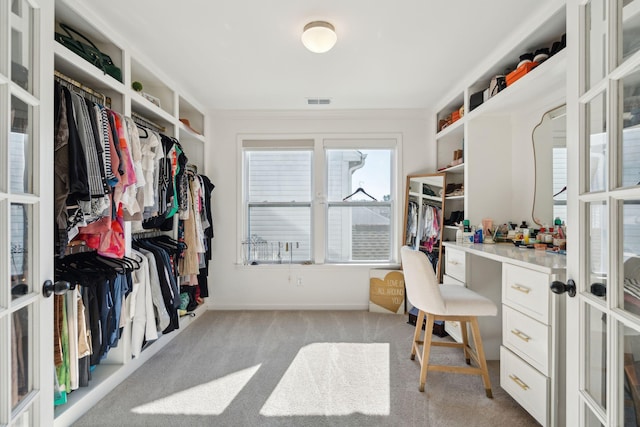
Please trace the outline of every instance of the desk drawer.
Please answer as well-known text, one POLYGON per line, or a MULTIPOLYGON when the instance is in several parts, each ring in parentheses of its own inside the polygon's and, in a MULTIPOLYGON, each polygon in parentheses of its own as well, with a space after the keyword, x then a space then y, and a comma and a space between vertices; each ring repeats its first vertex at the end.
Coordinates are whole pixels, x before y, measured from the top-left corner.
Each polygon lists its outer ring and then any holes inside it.
POLYGON ((445 273, 450 276, 462 282, 466 282, 465 257, 465 252, 453 249, 447 246, 445 253, 445 273))
POLYGON ((545 324, 549 324, 549 308, 550 302, 549 275, 510 264, 503 263, 502 272, 503 290, 502 294, 504 303, 516 309, 545 324))
POLYGON ((534 367, 545 375, 549 375, 550 327, 535 320, 503 304, 503 342, 505 346, 517 354, 534 367))
POLYGON ((548 378, 543 375, 514 354, 504 347, 500 348, 500 380, 502 388, 506 391, 543 426, 547 424, 549 409, 548 399, 549 383, 548 378))

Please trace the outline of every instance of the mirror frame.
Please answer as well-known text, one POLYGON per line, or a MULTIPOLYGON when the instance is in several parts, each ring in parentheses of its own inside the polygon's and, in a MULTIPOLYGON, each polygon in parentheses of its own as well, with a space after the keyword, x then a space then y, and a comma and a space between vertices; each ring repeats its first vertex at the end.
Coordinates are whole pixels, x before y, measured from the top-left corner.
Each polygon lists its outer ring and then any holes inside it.
MULTIPOLYGON (((438 259, 435 274, 439 282, 441 281, 443 246, 442 247, 444 221, 445 203, 446 173, 432 173, 430 174, 421 174, 407 175, 406 180, 404 211, 404 217, 402 238, 402 242, 400 246, 406 246, 407 236, 407 225, 409 210, 409 203, 412 197, 418 197, 423 198, 424 194, 413 192, 411 190, 411 181, 419 181, 420 184, 425 184, 426 178, 442 177, 442 194, 439 196, 440 200, 439 236, 437 248, 438 252, 438 259), (420 181, 422 178, 424 181, 420 181)), ((429 198, 436 203, 437 201, 429 198)))
POLYGON ((540 120, 532 130, 531 135, 531 144, 533 153, 534 167, 533 197, 531 212, 531 218, 533 222, 540 227, 544 226, 536 216, 535 212, 536 210, 536 200, 538 189, 538 174, 542 172, 539 169, 538 160, 536 156, 536 141, 535 136, 536 130, 541 127, 547 118, 552 120, 560 117, 566 114, 566 103, 563 103, 548 110, 542 114, 540 120))

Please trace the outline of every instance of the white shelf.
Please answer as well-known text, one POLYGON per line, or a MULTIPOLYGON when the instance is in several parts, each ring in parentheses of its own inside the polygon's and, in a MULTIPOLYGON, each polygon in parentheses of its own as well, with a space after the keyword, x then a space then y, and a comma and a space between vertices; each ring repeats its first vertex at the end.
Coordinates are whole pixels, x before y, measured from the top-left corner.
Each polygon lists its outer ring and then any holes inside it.
POLYGON ((54 53, 55 69, 68 76, 98 91, 106 88, 124 95, 126 90, 123 84, 93 65, 59 43, 54 42, 54 53))
MULTIPOLYGON (((140 94, 132 90, 131 91, 131 110, 150 120, 151 120, 165 126, 175 126, 176 120, 173 116, 144 97, 140 94)), ((166 132, 171 133, 169 129, 166 132)))
POLYGON ((456 174, 463 174, 464 172, 464 163, 461 163, 461 164, 453 166, 440 170, 438 170, 439 173, 456 174))
POLYGON ((462 132, 463 126, 465 120, 466 114, 455 122, 441 130, 436 136, 437 140, 443 138, 448 135, 454 133, 458 131, 462 132))
POLYGON ((190 129, 185 125, 181 122, 179 122, 178 125, 180 133, 179 139, 181 140, 186 138, 187 139, 195 140, 199 141, 203 143, 205 142, 205 138, 204 135, 197 133, 190 129))
POLYGON ((502 114, 511 112, 528 102, 528 100, 537 98, 543 96, 547 93, 555 92, 559 88, 564 86, 564 75, 566 71, 567 57, 566 49, 565 48, 532 70, 521 78, 479 106, 464 117, 463 119, 470 120, 482 114, 502 114))
POLYGON ((446 196, 445 199, 448 200, 464 200, 465 196, 463 195, 458 195, 456 196, 446 196))

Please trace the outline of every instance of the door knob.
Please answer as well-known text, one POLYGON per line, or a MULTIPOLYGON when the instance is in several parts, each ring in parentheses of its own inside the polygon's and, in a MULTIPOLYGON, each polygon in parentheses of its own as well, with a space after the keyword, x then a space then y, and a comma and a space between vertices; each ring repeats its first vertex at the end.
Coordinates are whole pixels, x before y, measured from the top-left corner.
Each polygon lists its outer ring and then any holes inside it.
POLYGON ((45 297, 49 297, 53 294, 58 295, 64 295, 71 287, 70 282, 66 281, 57 281, 54 283, 50 280, 46 280, 43 285, 43 294, 45 297))
POLYGON ((590 292, 594 295, 599 296, 597 297, 602 297, 606 296, 606 285, 603 283, 595 283, 591 284, 590 292))
POLYGON ((576 287, 575 282, 571 279, 569 279, 566 284, 562 282, 558 281, 553 281, 550 286, 551 291, 557 294, 561 294, 567 292, 570 297, 575 297, 576 293, 576 287))

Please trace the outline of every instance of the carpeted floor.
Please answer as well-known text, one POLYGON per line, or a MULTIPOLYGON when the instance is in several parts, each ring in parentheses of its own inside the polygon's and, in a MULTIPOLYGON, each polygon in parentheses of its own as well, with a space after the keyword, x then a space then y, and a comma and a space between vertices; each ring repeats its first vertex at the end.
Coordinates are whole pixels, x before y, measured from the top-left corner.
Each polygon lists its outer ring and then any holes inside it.
MULTIPOLYGON (((74 424, 78 426, 434 426, 534 426, 539 425, 499 386, 499 361, 489 362, 494 399, 486 399, 481 377, 435 372, 429 372, 425 393, 418 392, 419 364, 409 358, 413 327, 406 323, 406 316, 347 311, 209 311, 203 315, 74 424)), ((432 350, 431 361, 437 363, 465 364, 461 350, 437 347, 432 350)))

